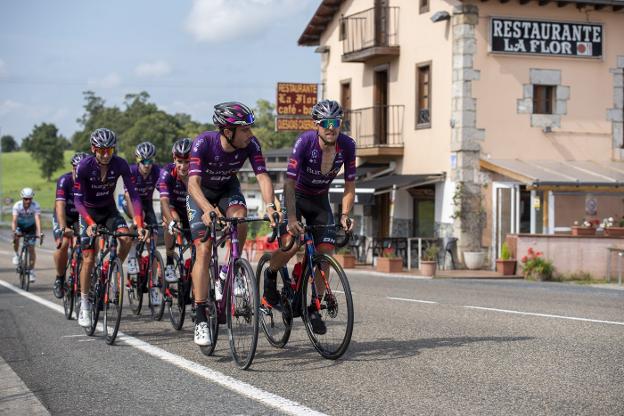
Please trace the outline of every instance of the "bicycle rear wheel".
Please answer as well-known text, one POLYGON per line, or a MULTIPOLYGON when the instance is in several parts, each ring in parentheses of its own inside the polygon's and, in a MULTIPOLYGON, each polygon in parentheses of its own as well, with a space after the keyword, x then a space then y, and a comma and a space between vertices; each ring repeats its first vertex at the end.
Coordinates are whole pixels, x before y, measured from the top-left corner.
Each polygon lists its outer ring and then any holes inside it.
POLYGON ((30 260, 29 249, 22 247, 22 256, 20 256, 21 261, 20 262, 20 286, 23 290, 28 291, 30 282, 30 272, 29 274, 30 269, 29 264, 30 266, 30 260))
POLYGON ((180 261, 178 254, 174 252, 173 259, 173 265, 177 280, 174 284, 166 281, 163 282, 163 303, 167 306, 171 323, 174 329, 179 330, 182 328, 185 319, 186 303, 185 298, 186 294, 185 283, 182 278, 186 271, 184 268, 184 260, 180 261))
POLYGON ((80 276, 81 272, 82 263, 80 257, 78 257, 76 263, 74 274, 73 290, 74 294, 74 309, 75 319, 77 320, 79 319, 79 315, 81 304, 80 276))
POLYGON ((91 306, 92 313, 91 314, 91 325, 88 327, 83 327, 88 337, 93 335, 97 326, 101 304, 101 300, 103 297, 103 289, 101 281, 102 265, 97 263, 90 276, 91 282, 91 287, 89 293, 89 299, 91 306))
POLYGON ((250 263, 246 259, 238 258, 234 263, 233 277, 224 295, 227 299, 226 311, 230 348, 233 358, 239 368, 248 369, 254 358, 257 345, 258 333, 259 301, 256 278, 250 263))
MULTIPOLYGON (((127 278, 128 285, 126 285, 127 291, 127 302, 129 305, 131 310, 135 315, 139 315, 141 311, 143 300, 144 287, 146 283, 146 278, 139 273, 138 273, 132 278, 128 273, 127 278)), ((137 257, 137 260, 140 264, 140 257, 137 257)))
MULTIPOLYGON (((277 348, 283 348, 290 338, 292 327, 292 309, 283 284, 284 280, 280 276, 277 280, 277 289, 281 296, 281 306, 272 307, 261 302, 259 308, 260 325, 270 345, 277 348)), ((271 255, 270 253, 265 253, 258 263, 256 276, 258 291, 264 288, 264 276, 265 270, 268 266, 271 255)))
POLYGON ((302 288, 302 315, 308 335, 315 349, 325 358, 334 360, 342 356, 349 346, 353 328, 354 316, 352 298, 349 284, 345 272, 333 257, 323 254, 315 254, 311 266, 312 273, 308 273, 304 278, 304 284, 302 288), (316 310, 320 315, 326 327, 325 333, 314 333, 309 313, 316 310), (319 276, 316 280, 320 280, 314 293, 312 289, 315 274, 319 276), (321 266, 324 262, 329 267, 326 273, 321 271, 321 266), (313 297, 315 291, 317 296, 313 297), (321 292, 323 296, 318 296, 321 292))
POLYGON ((123 300, 123 289, 124 275, 121 260, 117 258, 110 264, 105 286, 103 303, 104 317, 104 332, 106 343, 110 345, 114 343, 118 332, 122 314, 123 300))
POLYGON ((152 318, 155 320, 160 321, 163 316, 165 308, 164 295, 164 263, 160 252, 155 251, 152 264, 148 271, 150 282, 148 282, 149 292, 148 294, 149 298, 149 306, 152 318), (153 304, 152 292, 155 287, 157 295, 157 304, 153 304))
POLYGON ((65 270, 66 276, 69 271, 69 276, 64 279, 63 288, 63 301, 64 311, 66 319, 70 320, 72 318, 72 314, 74 305, 73 278, 74 280, 73 273, 74 271, 71 266, 74 253, 73 250, 70 253, 65 270))

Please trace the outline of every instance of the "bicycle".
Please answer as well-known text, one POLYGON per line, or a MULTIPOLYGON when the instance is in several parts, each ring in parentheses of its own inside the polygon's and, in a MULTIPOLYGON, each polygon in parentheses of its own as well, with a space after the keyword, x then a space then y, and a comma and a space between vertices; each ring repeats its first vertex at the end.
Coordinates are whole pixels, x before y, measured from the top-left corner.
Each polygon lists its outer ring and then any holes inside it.
POLYGON ((123 301, 123 287, 124 277, 122 263, 117 254, 117 238, 125 236, 137 237, 137 233, 130 233, 110 232, 105 228, 98 226, 92 241, 95 237, 99 237, 99 251, 96 263, 90 276, 91 282, 91 288, 89 292, 89 299, 92 306, 91 325, 84 329, 88 336, 92 336, 97 326, 100 311, 104 312, 103 330, 106 343, 112 345, 116 338, 120 324, 123 301), (112 327, 108 327, 112 320, 112 327))
POLYGON ((213 243, 209 269, 211 285, 207 307, 209 333, 212 341, 211 345, 200 348, 205 355, 212 355, 216 346, 219 324, 227 323, 229 335, 229 343, 232 356, 237 366, 242 369, 248 369, 254 358, 257 345, 258 332, 259 298, 254 272, 249 261, 241 257, 237 229, 238 224, 259 221, 268 221, 268 219, 255 217, 233 218, 217 218, 216 213, 210 212, 211 222, 210 231, 201 239, 202 243, 211 237, 213 243), (231 248, 228 253, 226 262, 224 267, 228 269, 222 290, 223 295, 220 301, 215 300, 214 286, 219 278, 218 247, 222 247, 229 238, 231 244, 231 248), (217 222, 227 225, 222 229, 222 236, 217 239, 217 222))
MULTIPOLYGON (((269 343, 276 348, 282 348, 287 344, 292 330, 293 318, 302 317, 307 334, 314 347, 324 358, 335 360, 342 356, 349 346, 352 334, 354 319, 353 302, 349 282, 343 268, 331 255, 316 253, 311 230, 319 228, 335 227, 342 229, 342 225, 319 225, 311 226, 305 225, 302 238, 305 249, 303 261, 296 264, 290 279, 287 266, 282 267, 279 271, 281 283, 278 278, 278 292, 280 296, 280 303, 273 307, 264 302, 261 303, 260 312, 262 329, 269 343), (309 311, 317 311, 325 322, 327 329, 326 334, 314 334, 309 317, 309 311), (323 290, 316 287, 320 283, 312 284, 316 281, 322 283, 323 290), (323 269, 323 264, 329 265, 326 273, 323 269)), ((261 258, 257 267, 257 287, 263 287, 264 270, 268 265, 272 254, 266 252, 261 258)), ((282 248, 279 227, 275 227, 272 239, 278 238, 279 249, 285 252, 289 251, 298 239, 292 238, 288 246, 282 248)), ((336 241, 336 248, 344 247, 349 241, 350 233, 346 232, 344 241, 336 241)))
POLYGON ((185 319, 186 309, 187 304, 193 305, 191 295, 191 273, 193 262, 195 258, 195 247, 191 241, 184 242, 183 234, 191 230, 175 227, 179 232, 176 237, 176 243, 177 253, 173 254, 174 269, 177 273, 178 279, 176 283, 170 283, 165 280, 163 293, 164 303, 168 308, 171 323, 174 329, 181 330, 185 319), (192 252, 190 258, 184 259, 184 254, 189 250, 192 252))
MULTIPOLYGON (((74 231, 74 235, 71 237, 69 249, 69 254, 67 264, 65 270, 69 272, 69 276, 65 279, 63 289, 63 303, 65 316, 69 321, 72 317, 72 313, 75 308, 76 312, 76 319, 78 319, 80 304, 80 293, 79 280, 82 258, 82 253, 78 238, 74 231)), ((61 230, 61 235, 63 235, 65 231, 65 226, 61 230)))
POLYGON ((158 231, 157 225, 149 225, 145 227, 150 233, 149 245, 146 256, 142 255, 146 242, 141 240, 136 247, 136 256, 139 266, 139 272, 135 275, 128 274, 126 289, 128 293, 128 302, 133 313, 136 315, 140 314, 143 302, 143 294, 148 292, 148 304, 153 320, 161 320, 164 313, 165 307, 163 300, 162 291, 164 279, 164 263, 161 255, 156 246, 156 238, 158 231), (158 293, 160 304, 155 306, 152 297, 152 289, 158 293))
POLYGON ((17 238, 23 238, 23 243, 20 251, 18 264, 16 268, 16 272, 19 277, 21 290, 29 291, 31 267, 30 251, 29 248, 34 246, 37 239, 40 239, 40 246, 43 241, 43 235, 39 236, 32 234, 18 234, 17 238))

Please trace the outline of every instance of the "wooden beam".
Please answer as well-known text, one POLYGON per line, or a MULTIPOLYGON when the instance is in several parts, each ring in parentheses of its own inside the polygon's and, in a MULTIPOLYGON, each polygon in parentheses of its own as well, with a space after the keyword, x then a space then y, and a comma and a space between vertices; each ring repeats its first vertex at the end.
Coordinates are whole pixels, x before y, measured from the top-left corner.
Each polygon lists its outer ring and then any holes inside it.
POLYGON ((550 1, 551 0, 539 0, 538 2, 539 6, 543 6, 547 5, 550 1))
POLYGON ((523 5, 527 4, 530 0, 521 0, 519 1, 521 5, 523 5))
POLYGON ((557 1, 557 7, 561 7, 560 8, 565 6, 569 3, 566 1, 557 1))
POLYGON ((510 0, 499 0, 499 2, 503 4, 508 2, 510 0))
POLYGON ((597 4, 594 6, 594 10, 600 10, 604 8, 606 6, 603 4, 597 4))
POLYGON ((622 10, 624 7, 624 6, 613 6, 612 10, 615 12, 618 11, 622 10))

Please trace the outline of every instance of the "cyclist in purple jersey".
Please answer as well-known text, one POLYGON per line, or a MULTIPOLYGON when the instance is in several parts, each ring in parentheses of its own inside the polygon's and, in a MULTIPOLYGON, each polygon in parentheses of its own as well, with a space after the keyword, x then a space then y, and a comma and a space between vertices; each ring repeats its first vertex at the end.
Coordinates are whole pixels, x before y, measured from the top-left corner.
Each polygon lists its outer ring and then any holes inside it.
MULTIPOLYGON (((125 221, 116 208, 114 200, 114 191, 120 175, 131 197, 135 214, 134 220, 141 240, 146 240, 147 232, 143 228, 143 223, 141 202, 131 177, 128 163, 123 159, 113 154, 116 146, 116 134, 109 129, 101 128, 95 130, 90 137, 91 149, 95 156, 88 156, 80 162, 77 168, 76 180, 74 186, 74 199, 75 205, 80 215, 81 243, 83 250, 83 263, 80 275, 81 291, 81 307, 78 322, 80 326, 86 327, 90 326, 92 313, 88 295, 90 288, 90 277, 95 261, 95 249, 90 238, 94 236, 97 225, 103 225, 110 231, 127 232, 128 227, 125 221)), ((131 237, 120 237, 119 242, 119 258, 124 261, 130 248, 131 242, 131 237)))
MULTIPOLYGON (((166 261, 165 274, 165 278, 168 282, 173 283, 177 281, 177 276, 175 272, 173 263, 174 245, 175 241, 174 237, 178 232, 177 227, 185 229, 190 229, 186 207, 187 188, 192 140, 189 138, 184 138, 175 142, 172 148, 173 162, 162 168, 158 184, 160 195, 161 207, 163 224, 166 224, 165 233, 166 261)), ((184 233, 184 237, 191 242, 191 237, 190 233, 184 233)))
MULTIPOLYGON (((192 272, 194 294, 197 310, 194 341, 199 345, 210 345, 212 341, 209 337, 205 308, 210 285, 208 267, 211 254, 211 240, 199 243, 211 222, 210 213, 215 210, 219 216, 236 217, 245 217, 247 213, 245 198, 242 194, 236 174, 245 161, 249 159, 257 179, 269 216, 275 211, 273 186, 267 171, 259 142, 253 135, 251 128, 255 120, 252 110, 243 104, 236 102, 227 102, 216 105, 213 117, 214 124, 220 129, 216 132, 204 132, 195 139, 192 145, 188 186, 187 208, 193 241, 197 247, 196 260, 192 272)), ((247 224, 239 224, 238 231, 240 248, 244 246, 247 232, 247 224)))
MULTIPOLYGON (((340 223, 345 229, 352 230, 353 222, 349 217, 355 198, 356 153, 354 139, 339 132, 344 112, 338 102, 330 100, 324 100, 317 103, 312 110, 312 117, 318 129, 303 132, 296 141, 288 164, 286 181, 284 187, 284 198, 288 217, 287 226, 288 235, 284 236, 285 244, 304 233, 300 221, 301 217, 305 217, 307 225, 330 225, 335 223, 329 200, 329 186, 343 166, 345 182, 340 223)), ((284 266, 299 248, 296 243, 289 252, 275 251, 272 256, 269 267, 265 270, 263 303, 273 306, 280 302, 276 287, 277 270, 284 266)), ((328 227, 313 230, 314 245, 319 252, 330 254, 334 251, 335 237, 335 229, 328 227)), ((327 330, 317 310, 310 310, 310 321, 316 334, 324 334, 327 330)), ((321 297, 325 289, 321 279, 316 279, 317 290, 321 297)))
POLYGON ((57 248, 53 256, 57 273, 53 289, 54 295, 58 298, 62 298, 64 294, 63 289, 66 270, 68 249, 71 239, 78 233, 79 215, 74 203, 74 195, 73 190, 76 173, 76 167, 81 160, 89 155, 83 152, 78 152, 71 158, 72 171, 65 174, 60 177, 57 182, 55 208, 53 215, 53 234, 56 242, 57 248))

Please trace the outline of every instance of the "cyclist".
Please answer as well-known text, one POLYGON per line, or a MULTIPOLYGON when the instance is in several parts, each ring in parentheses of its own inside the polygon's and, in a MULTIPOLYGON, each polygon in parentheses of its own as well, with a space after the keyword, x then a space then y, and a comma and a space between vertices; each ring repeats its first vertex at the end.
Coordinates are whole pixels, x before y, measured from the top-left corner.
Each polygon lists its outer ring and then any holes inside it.
MULTIPOLYGON (((172 284, 178 280, 175 272, 173 263, 174 245, 174 235, 178 232, 175 227, 180 227, 184 229, 190 229, 186 207, 187 188, 192 140, 189 138, 184 138, 175 142, 172 148, 173 162, 167 165, 162 169, 158 183, 158 187, 160 194, 162 217, 163 223, 166 227, 164 235, 166 250, 166 256, 165 279, 172 284)), ((186 233, 184 237, 191 241, 190 233, 186 233)))
MULTIPOLYGON (((12 220, 13 244, 15 255, 12 260, 14 265, 19 265, 19 237, 33 235, 43 237, 41 230, 41 221, 40 216, 41 212, 39 204, 33 200, 35 194, 32 188, 22 188, 20 195, 22 200, 15 203, 12 210, 13 219, 12 220)), ((29 280, 33 284, 36 280, 36 274, 34 270, 36 259, 36 255, 34 245, 29 246, 30 264, 30 270, 29 280)))
POLYGON ((67 261, 67 251, 71 240, 78 230, 79 215, 74 203, 74 193, 73 189, 76 176, 76 168, 79 162, 89 154, 82 152, 78 152, 71 158, 72 171, 60 176, 57 182, 55 208, 53 215, 53 233, 57 248, 53 256, 56 268, 56 279, 54 283, 53 293, 58 298, 62 298, 67 261))
MULTIPOLYGON (((287 213, 287 230, 290 235, 285 237, 286 242, 301 235, 304 231, 300 222, 301 216, 305 218, 307 225, 330 225, 335 223, 329 199, 329 186, 344 165, 345 182, 340 223, 346 230, 352 230, 353 222, 349 217, 355 198, 355 141, 350 137, 339 132, 344 112, 339 103, 332 100, 323 100, 314 105, 311 115, 318 128, 303 132, 296 141, 287 168, 287 176, 284 187, 284 197, 287 213)), ((280 302, 276 287, 277 272, 297 251, 299 245, 295 244, 289 252, 275 251, 272 255, 269 267, 265 270, 263 303, 273 306, 280 302)), ((316 249, 322 253, 331 254, 334 249, 335 239, 335 228, 315 228, 312 233, 316 249)), ((310 320, 314 332, 323 335, 327 330, 317 310, 310 311, 310 320)), ((321 296, 324 292, 324 287, 317 278, 317 288, 321 296)))
MULTIPOLYGON (((153 162, 156 155, 156 148, 152 143, 145 141, 137 145, 135 151, 135 156, 137 163, 130 165, 130 174, 140 198, 143 211, 143 217, 145 224, 155 226, 157 223, 156 215, 154 211, 152 198, 160 173, 160 167, 153 162)), ((136 255, 136 244, 133 244, 128 256, 127 270, 129 275, 136 275, 139 271, 136 255)), ((134 211, 127 188, 124 188, 124 209, 130 218, 134 218, 134 211)), ((151 294, 154 305, 159 302, 159 296, 154 293, 151 294)))
MULTIPOLYGON (((269 216, 275 211, 273 185, 267 172, 259 141, 253 135, 251 128, 255 120, 252 110, 242 103, 236 102, 218 103, 214 108, 213 121, 220 131, 208 131, 200 134, 193 142, 190 158, 190 165, 188 185, 187 208, 192 237, 197 248, 196 259, 192 272, 194 295, 197 310, 194 340, 196 344, 205 346, 211 344, 206 319, 205 309, 210 284, 208 270, 211 253, 211 242, 200 243, 200 239, 204 236, 211 222, 210 213, 214 211, 228 217, 243 217, 247 215, 246 201, 240 189, 240 185, 236 174, 248 158, 257 179, 269 216)), ((247 230, 246 224, 240 224, 238 228, 240 247, 244 246, 247 230)))
MULTIPOLYGON (((81 243, 83 250, 83 263, 80 275, 81 291, 81 306, 78 322, 80 326, 87 327, 91 324, 92 309, 88 296, 90 288, 90 275, 93 269, 95 261, 95 246, 91 238, 95 235, 96 225, 103 225, 110 231, 128 232, 128 227, 125 221, 116 208, 113 194, 120 175, 131 197, 135 215, 134 219, 140 239, 144 241, 147 237, 147 232, 143 228, 143 223, 141 202, 131 177, 128 163, 123 159, 113 154, 116 146, 116 136, 114 132, 105 128, 98 128, 90 135, 91 150, 94 155, 84 158, 77 167, 74 189, 74 199, 76 208, 80 215, 81 243)), ((131 245, 131 237, 120 237, 119 242, 119 258, 124 262, 131 245)))

